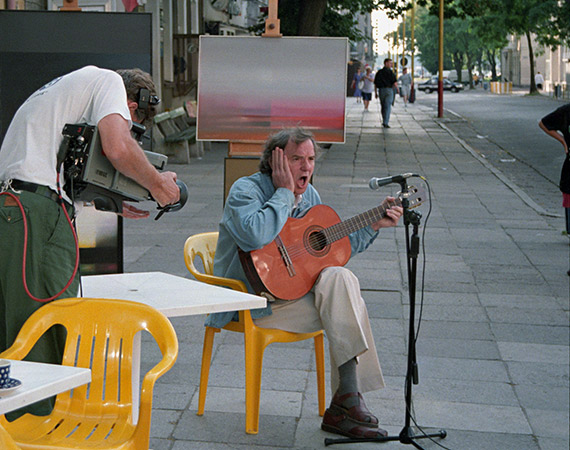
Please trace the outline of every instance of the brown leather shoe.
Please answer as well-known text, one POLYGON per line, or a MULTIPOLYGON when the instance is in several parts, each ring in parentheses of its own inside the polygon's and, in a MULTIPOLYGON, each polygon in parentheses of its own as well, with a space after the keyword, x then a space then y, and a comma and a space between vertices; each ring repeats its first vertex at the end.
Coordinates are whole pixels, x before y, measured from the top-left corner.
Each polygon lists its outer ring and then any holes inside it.
POLYGON ((322 430, 352 438, 365 438, 370 439, 384 437, 388 435, 387 431, 380 428, 373 428, 366 426, 362 426, 357 423, 346 414, 329 408, 325 412, 321 426, 322 430))
POLYGON ((331 402, 330 409, 336 413, 344 413, 353 421, 357 424, 367 427, 372 428, 378 427, 378 419, 367 409, 362 395, 358 392, 353 392, 342 395, 338 395, 336 392, 331 402))

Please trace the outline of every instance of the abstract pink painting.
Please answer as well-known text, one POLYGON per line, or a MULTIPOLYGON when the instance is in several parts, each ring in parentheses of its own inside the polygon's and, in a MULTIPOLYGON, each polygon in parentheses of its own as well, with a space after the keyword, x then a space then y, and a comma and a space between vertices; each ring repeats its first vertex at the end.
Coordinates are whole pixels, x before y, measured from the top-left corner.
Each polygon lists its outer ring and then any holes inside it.
POLYGON ((284 37, 280 38, 256 37, 200 36, 198 88, 197 136, 198 140, 265 141, 269 135, 283 128, 301 126, 312 131, 319 142, 345 142, 345 111, 347 56, 348 40, 343 38, 301 37, 284 37))

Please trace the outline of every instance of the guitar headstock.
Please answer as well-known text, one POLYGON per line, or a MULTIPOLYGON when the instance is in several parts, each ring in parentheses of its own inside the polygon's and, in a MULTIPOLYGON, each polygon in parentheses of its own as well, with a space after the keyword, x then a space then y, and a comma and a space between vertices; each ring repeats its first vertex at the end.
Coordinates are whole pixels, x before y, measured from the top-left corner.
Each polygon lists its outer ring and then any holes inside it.
POLYGON ((407 199, 409 209, 412 209, 422 204, 427 198, 425 189, 413 186, 409 186, 406 191, 398 193, 398 199, 402 202, 407 199))

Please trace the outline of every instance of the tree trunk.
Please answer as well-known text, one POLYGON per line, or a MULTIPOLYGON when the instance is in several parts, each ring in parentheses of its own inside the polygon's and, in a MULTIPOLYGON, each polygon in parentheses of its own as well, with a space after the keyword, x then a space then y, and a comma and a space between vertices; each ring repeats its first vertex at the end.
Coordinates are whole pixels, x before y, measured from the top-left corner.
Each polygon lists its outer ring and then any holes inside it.
POLYGON ((464 59, 464 55, 458 52, 455 52, 452 56, 453 65, 456 71, 457 77, 457 82, 462 83, 462 70, 464 59))
POLYGON ((300 1, 300 10, 298 26, 298 36, 319 36, 320 34, 321 24, 324 13, 326 9, 328 0, 313 0, 309 1, 300 1))
POLYGON ((477 55, 477 62, 479 69, 479 74, 478 81, 481 85, 482 84, 484 76, 483 57, 483 50, 480 50, 477 55))
POLYGON ((470 89, 474 89, 473 76, 472 71, 473 73, 473 65, 472 56, 468 51, 467 54, 467 65, 468 75, 469 81, 468 81, 470 89))
POLYGON ((497 81, 496 58, 495 60, 495 51, 494 49, 492 50, 487 50, 487 57, 490 64, 491 69, 492 77, 491 81, 497 81))
POLYGON ((538 89, 537 89, 535 81, 534 64, 534 57, 531 38, 530 31, 526 31, 526 35, 528 44, 529 52, 530 74, 530 89, 529 93, 532 94, 534 93, 538 93, 538 89))

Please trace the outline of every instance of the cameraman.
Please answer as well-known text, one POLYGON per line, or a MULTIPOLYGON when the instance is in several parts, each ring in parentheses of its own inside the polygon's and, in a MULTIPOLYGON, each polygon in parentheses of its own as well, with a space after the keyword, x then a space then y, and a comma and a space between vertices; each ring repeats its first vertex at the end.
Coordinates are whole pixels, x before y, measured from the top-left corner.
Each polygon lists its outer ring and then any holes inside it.
MULTIPOLYGON (((63 191, 64 203, 59 204, 57 157, 65 124, 85 123, 97 125, 104 154, 118 171, 137 182, 148 190, 159 205, 164 206, 179 201, 179 191, 174 172, 158 172, 150 163, 130 131, 133 122, 141 123, 149 121, 155 113, 154 106, 158 101, 156 90, 150 75, 138 69, 114 71, 87 66, 51 81, 31 95, 17 111, 8 129, 0 150, 0 208, 0 353, 11 346, 24 321, 44 303, 33 299, 44 301, 54 296, 67 286, 58 298, 75 297, 78 291, 79 277, 74 271, 76 256, 76 247, 69 218, 74 216, 74 208, 63 191), (25 236, 21 206, 24 210, 27 223, 27 258, 25 269, 22 262, 25 236)), ((26 358, 35 361, 61 364, 64 339, 62 330, 51 329, 37 344, 26 358)), ((149 213, 125 204, 122 215, 129 218, 147 217, 149 213)), ((37 414, 48 414, 52 406, 43 405, 33 411, 37 414)), ((60 179, 59 185, 63 186, 66 180, 60 179)))

